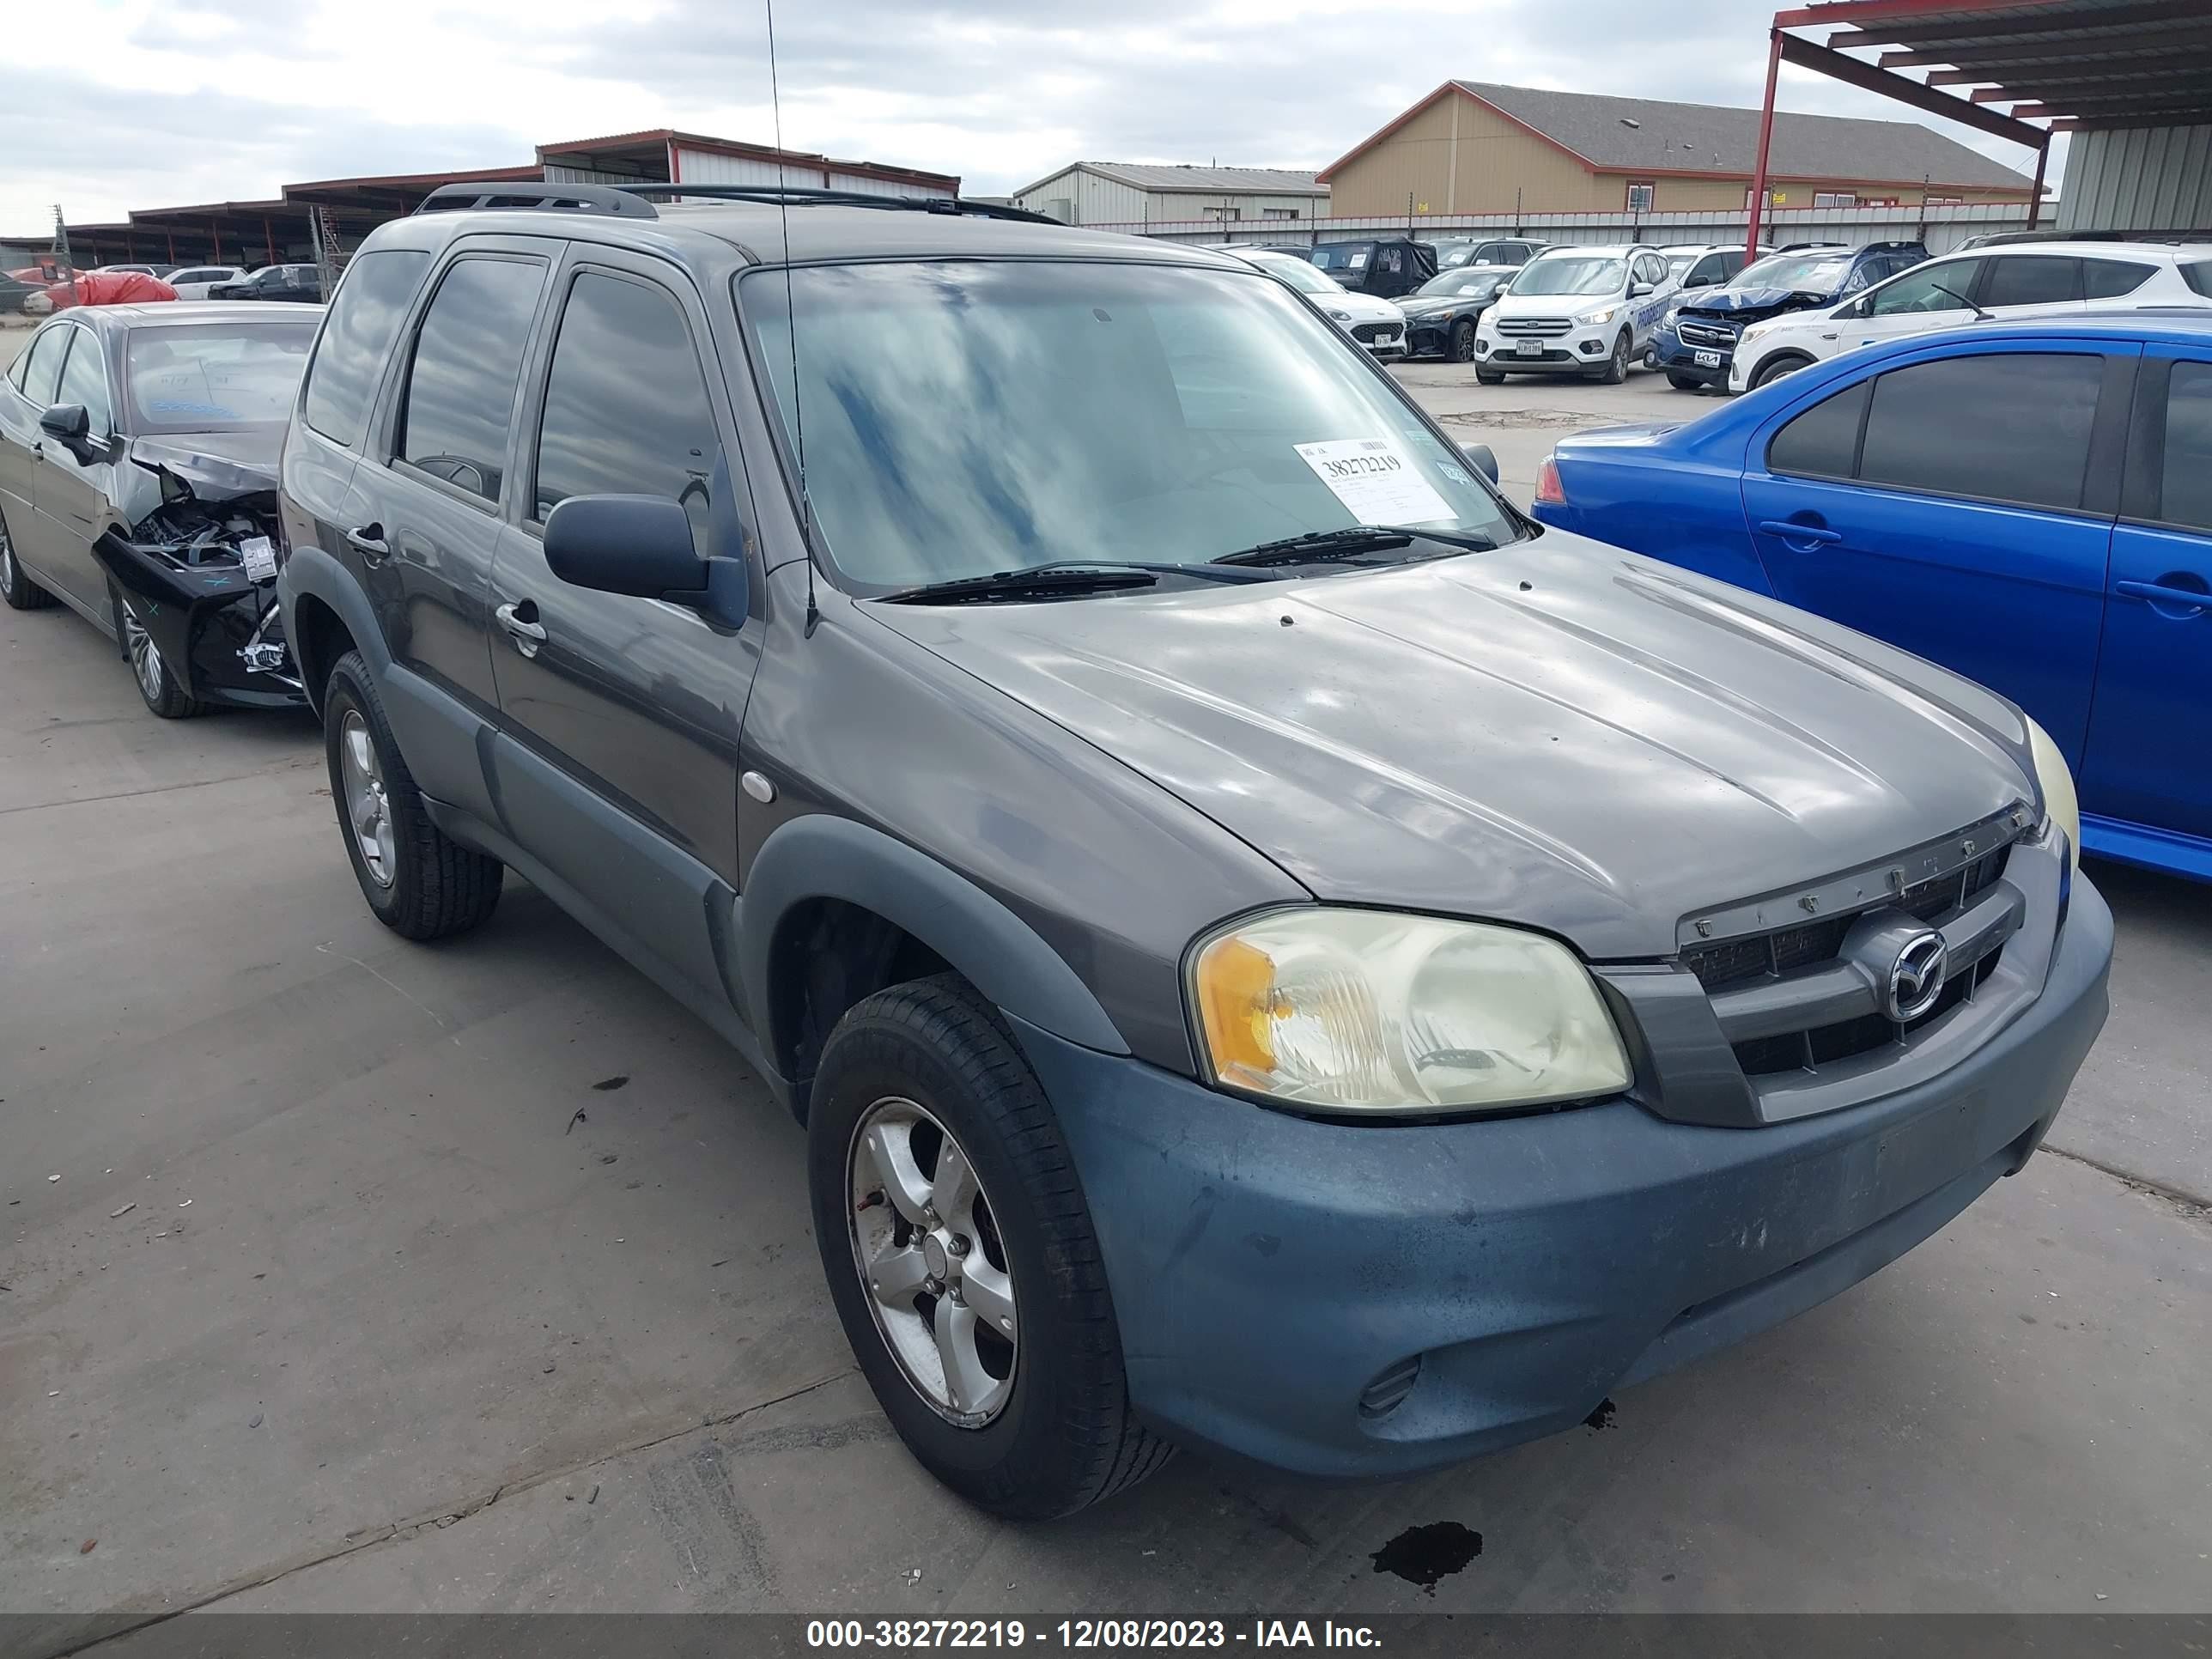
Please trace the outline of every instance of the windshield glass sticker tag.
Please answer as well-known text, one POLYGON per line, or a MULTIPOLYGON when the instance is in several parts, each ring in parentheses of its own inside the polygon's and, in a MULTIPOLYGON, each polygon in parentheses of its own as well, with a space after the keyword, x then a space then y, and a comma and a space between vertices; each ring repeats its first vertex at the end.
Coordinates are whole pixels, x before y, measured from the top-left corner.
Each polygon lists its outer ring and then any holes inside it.
POLYGON ((268 537, 252 537, 241 540, 238 544, 246 575, 250 581, 257 583, 273 579, 277 572, 272 541, 268 537))
POLYGON ((1348 439, 1295 445, 1296 451, 1359 523, 1371 525, 1417 524, 1455 519, 1456 514, 1393 441, 1386 439, 1348 439))

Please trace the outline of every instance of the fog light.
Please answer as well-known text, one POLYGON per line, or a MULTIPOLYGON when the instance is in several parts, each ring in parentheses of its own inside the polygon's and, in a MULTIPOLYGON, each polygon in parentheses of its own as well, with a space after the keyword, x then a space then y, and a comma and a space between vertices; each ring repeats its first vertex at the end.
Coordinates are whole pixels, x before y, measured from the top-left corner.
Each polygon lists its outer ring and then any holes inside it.
POLYGON ((1601 354, 1606 349, 1604 342, 1594 338, 1580 343, 1578 349, 1586 355, 1593 356, 1601 354))

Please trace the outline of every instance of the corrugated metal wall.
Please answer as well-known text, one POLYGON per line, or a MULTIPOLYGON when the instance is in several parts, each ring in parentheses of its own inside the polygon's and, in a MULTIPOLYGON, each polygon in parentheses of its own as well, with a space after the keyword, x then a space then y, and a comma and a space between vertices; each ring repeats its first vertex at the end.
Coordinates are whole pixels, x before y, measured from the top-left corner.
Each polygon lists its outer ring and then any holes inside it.
POLYGON ((752 157, 737 156, 679 145, 677 149, 678 169, 681 181, 688 183, 763 185, 783 185, 793 188, 823 188, 827 181, 822 168, 785 163, 780 170, 777 163, 752 157))
POLYGON ((2058 228, 2075 230, 2212 228, 2212 125, 2096 131, 2075 133, 2069 143, 2056 222, 2058 228))
POLYGON ((592 183, 621 185, 647 182, 633 173, 619 173, 549 164, 544 169, 544 179, 550 183, 592 183))
POLYGON ((884 179, 870 175, 833 171, 829 174, 830 188, 852 190, 872 194, 904 198, 949 198, 953 192, 949 189, 908 181, 884 179))

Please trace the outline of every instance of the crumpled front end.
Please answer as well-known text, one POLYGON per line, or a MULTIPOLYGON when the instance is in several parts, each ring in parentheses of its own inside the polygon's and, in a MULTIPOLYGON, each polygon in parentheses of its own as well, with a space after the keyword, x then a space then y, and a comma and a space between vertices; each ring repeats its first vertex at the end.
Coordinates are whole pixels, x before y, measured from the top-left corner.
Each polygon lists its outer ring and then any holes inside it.
POLYGON ((264 708, 303 702, 304 690, 284 633, 276 594, 277 495, 273 480, 256 468, 143 443, 133 447, 132 460, 160 478, 161 503, 131 526, 128 535, 112 528, 94 544, 94 553, 113 580, 121 600, 160 647, 163 660, 191 696, 205 701, 264 708))

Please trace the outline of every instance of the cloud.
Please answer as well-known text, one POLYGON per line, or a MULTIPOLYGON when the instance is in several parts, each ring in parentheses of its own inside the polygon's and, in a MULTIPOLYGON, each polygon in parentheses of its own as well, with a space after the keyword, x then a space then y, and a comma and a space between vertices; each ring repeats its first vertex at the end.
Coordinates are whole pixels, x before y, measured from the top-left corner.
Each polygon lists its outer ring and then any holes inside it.
MULTIPOLYGON (((783 138, 793 148, 957 173, 972 193, 1004 193, 1075 159, 1316 167, 1328 162, 1449 76, 1743 106, 1759 100, 1769 0, 1714 0, 1692 9, 1624 0, 1126 0, 1113 8, 1066 0, 963 0, 957 5, 877 0, 787 1, 775 17, 783 138)), ((534 143, 665 125, 767 143, 773 133, 765 10, 753 0, 654 0, 614 9, 598 0, 379 0, 372 28, 351 0, 115 0, 75 14, 70 28, 15 34, 0 77, 0 230, 37 229, 59 199, 76 222, 118 219, 129 208, 264 197, 287 180, 528 161, 534 143)), ((1913 112, 1871 94, 1791 70, 1784 82, 1784 108, 1899 119, 1913 112)), ((2024 152, 1951 124, 1930 125, 2016 167, 2024 152)))

